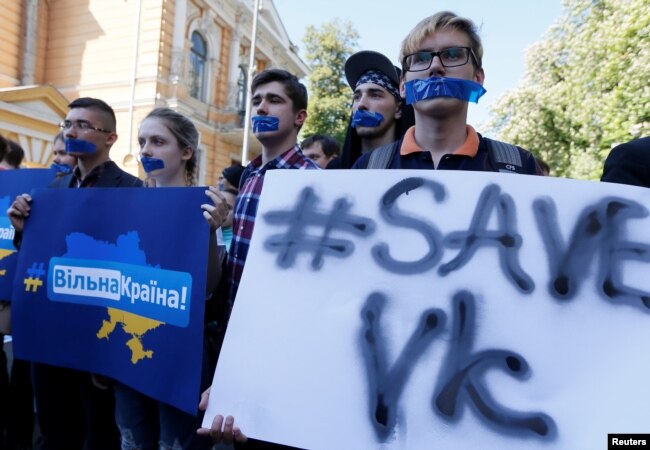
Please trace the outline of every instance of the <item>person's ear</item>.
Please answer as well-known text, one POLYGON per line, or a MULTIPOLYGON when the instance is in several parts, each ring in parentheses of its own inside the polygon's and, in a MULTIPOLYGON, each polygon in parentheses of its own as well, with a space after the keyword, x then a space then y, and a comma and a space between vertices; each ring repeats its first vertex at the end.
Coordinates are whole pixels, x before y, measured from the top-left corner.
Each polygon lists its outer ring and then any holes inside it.
POLYGON ((191 159, 193 155, 194 152, 191 147, 187 146, 189 147, 185 147, 182 152, 181 159, 187 161, 191 159))
POLYGON ((304 109, 302 109, 297 112, 294 120, 294 124, 295 126, 300 127, 303 125, 307 118, 307 111, 304 109))
POLYGON ((475 71, 475 81, 482 85, 483 85, 485 79, 485 75, 484 70, 485 69, 481 68, 475 71))
POLYGON ((394 116, 396 120, 400 119, 402 116, 402 101, 397 101, 396 104, 394 116))
POLYGON ((106 146, 110 148, 113 144, 117 141, 118 137, 117 133, 113 132, 110 133, 109 132, 106 138, 106 146))

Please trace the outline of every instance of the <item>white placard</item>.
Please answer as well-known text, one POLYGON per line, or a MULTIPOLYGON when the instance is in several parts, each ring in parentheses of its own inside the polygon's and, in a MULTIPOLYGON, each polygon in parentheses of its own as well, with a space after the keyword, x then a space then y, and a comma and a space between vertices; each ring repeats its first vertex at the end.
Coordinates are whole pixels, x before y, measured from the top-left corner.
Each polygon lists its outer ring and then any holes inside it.
POLYGON ((267 173, 248 259, 215 376, 206 423, 217 413, 234 415, 245 434, 255 438, 310 449, 606 449, 608 433, 642 433, 650 431, 650 357, 646 348, 650 335, 650 283, 650 190, 613 184, 508 174, 450 171, 300 171, 278 170, 267 173))

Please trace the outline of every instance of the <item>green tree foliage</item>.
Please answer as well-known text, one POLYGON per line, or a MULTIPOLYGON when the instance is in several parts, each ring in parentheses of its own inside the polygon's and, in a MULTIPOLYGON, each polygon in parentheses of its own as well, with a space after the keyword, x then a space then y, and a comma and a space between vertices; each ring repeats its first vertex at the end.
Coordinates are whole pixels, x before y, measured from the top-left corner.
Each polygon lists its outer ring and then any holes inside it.
POLYGON ((577 178, 599 179, 604 161, 612 146, 641 136, 650 135, 650 8, 648 0, 565 0, 563 14, 541 41, 527 50, 526 74, 519 86, 502 97, 493 109, 490 126, 499 138, 523 146, 548 162, 554 175, 577 178))
POLYGON ((352 93, 344 78, 344 63, 357 47, 358 35, 349 21, 341 24, 337 19, 323 24, 319 29, 308 25, 303 41, 306 47, 305 58, 311 70, 308 76, 309 101, 307 121, 302 132, 306 136, 318 133, 331 135, 342 143, 344 139, 350 114, 352 93))

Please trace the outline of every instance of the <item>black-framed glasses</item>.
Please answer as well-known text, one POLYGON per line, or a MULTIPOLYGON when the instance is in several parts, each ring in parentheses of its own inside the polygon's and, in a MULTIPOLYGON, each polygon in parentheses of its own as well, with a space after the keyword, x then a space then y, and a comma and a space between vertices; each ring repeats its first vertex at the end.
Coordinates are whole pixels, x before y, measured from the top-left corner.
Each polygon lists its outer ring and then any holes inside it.
POLYGON ((470 55, 475 58, 471 47, 450 47, 437 52, 431 51, 421 51, 406 55, 403 59, 402 63, 405 71, 414 72, 424 71, 430 68, 433 60, 437 56, 444 67, 455 67, 462 66, 468 63, 470 55))
POLYGON ((107 133, 112 133, 111 130, 104 129, 92 126, 89 121, 81 120, 72 121, 68 120, 65 120, 58 125, 61 130, 67 130, 74 127, 81 131, 95 131, 107 133))

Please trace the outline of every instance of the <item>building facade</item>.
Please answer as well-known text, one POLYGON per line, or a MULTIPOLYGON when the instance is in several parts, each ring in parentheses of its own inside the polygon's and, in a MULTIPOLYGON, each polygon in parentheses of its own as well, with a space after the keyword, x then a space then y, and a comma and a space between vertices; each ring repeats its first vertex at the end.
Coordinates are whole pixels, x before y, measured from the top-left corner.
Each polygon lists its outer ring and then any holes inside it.
MULTIPOLYGON (((143 175, 138 163, 137 126, 153 107, 166 106, 185 114, 193 120, 201 134, 199 154, 199 182, 214 185, 222 168, 241 160, 246 89, 255 0, 4 0, 0 12, 0 124, 0 134, 21 143, 26 152, 26 165, 47 166, 52 161, 51 140, 58 131, 57 125, 65 116, 69 101, 82 96, 102 98, 116 110, 119 137, 111 152, 111 158, 126 170, 136 175, 143 175)), ((281 67, 303 78, 308 68, 299 57, 297 47, 290 41, 272 0, 263 0, 258 21, 255 58, 257 71, 270 67, 281 67)), ((249 139, 251 156, 261 149, 255 138, 249 139)))

